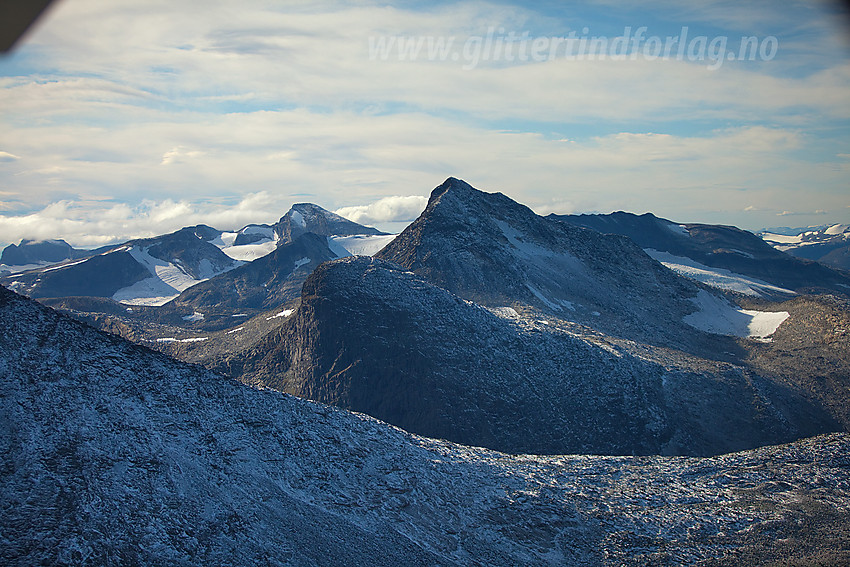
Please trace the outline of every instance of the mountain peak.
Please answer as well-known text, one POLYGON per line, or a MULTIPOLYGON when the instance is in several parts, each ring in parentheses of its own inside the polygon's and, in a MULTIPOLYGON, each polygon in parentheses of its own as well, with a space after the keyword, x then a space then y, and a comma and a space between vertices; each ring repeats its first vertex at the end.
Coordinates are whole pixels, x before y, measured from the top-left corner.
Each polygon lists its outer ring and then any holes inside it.
POLYGON ((469 184, 462 180, 454 177, 449 177, 440 185, 433 190, 429 199, 429 206, 434 202, 440 200, 445 194, 460 195, 466 195, 470 196, 476 194, 482 194, 484 193, 476 189, 469 184))
POLYGON ((310 232, 324 236, 375 235, 386 234, 376 229, 358 224, 312 203, 296 203, 290 209, 273 227, 283 243, 292 241, 303 233, 310 232))

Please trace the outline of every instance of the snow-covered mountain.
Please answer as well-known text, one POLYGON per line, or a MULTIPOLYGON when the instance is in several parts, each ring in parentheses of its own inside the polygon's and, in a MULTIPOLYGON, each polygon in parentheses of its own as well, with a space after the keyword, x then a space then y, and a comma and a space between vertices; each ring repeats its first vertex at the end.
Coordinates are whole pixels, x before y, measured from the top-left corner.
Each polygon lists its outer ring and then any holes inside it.
POLYGON ((231 321, 234 314, 250 314, 280 306, 300 297, 302 285, 307 276, 321 263, 338 257, 329 247, 327 237, 308 232, 300 235, 293 240, 279 246, 271 253, 239 267, 197 284, 183 292, 167 306, 176 308, 191 307, 193 312, 201 314, 207 319, 216 316, 223 316, 231 321))
POLYGON ((75 296, 108 297, 122 304, 138 306, 160 306, 170 301, 194 285, 267 255, 304 234, 311 233, 323 236, 336 257, 358 254, 373 254, 395 237, 372 228, 356 224, 313 204, 296 204, 274 225, 250 224, 235 232, 220 231, 205 225, 188 227, 167 235, 152 238, 132 240, 123 244, 92 251, 79 251, 56 243, 40 244, 27 243, 19 247, 8 247, 8 256, 13 259, 35 259, 37 250, 42 258, 71 254, 82 260, 51 265, 49 260, 21 267, 13 272, 31 269, 26 273, 9 275, 2 280, 3 286, 36 298, 51 298, 75 296), (28 251, 29 256, 21 256, 21 250, 28 251))
POLYGON ((295 205, 274 225, 251 224, 236 232, 222 232, 212 243, 221 248, 224 253, 237 260, 251 261, 270 253, 279 246, 289 243, 308 232, 327 237, 329 245, 338 257, 361 254, 370 255, 376 252, 392 239, 396 235, 386 234, 376 229, 355 223, 312 203, 300 203, 295 205))
POLYGON ((170 234, 153 238, 133 240, 84 259, 38 269, 4 278, 3 284, 13 290, 35 298, 78 296, 108 297, 118 302, 130 305, 162 305, 192 285, 242 264, 229 257, 208 241, 217 237, 218 231, 204 225, 185 228, 170 234))
POLYGON ((341 236, 364 235, 381 236, 386 234, 374 228, 360 225, 311 203, 294 204, 288 212, 273 226, 275 231, 284 242, 292 241, 302 234, 309 232, 326 236, 341 236))
POLYGON ((796 229, 790 229, 779 232, 768 229, 758 233, 764 240, 777 249, 797 257, 816 261, 846 270, 850 270, 850 225, 844 224, 835 224, 824 227, 815 227, 796 229))
POLYGON ((798 291, 815 290, 847 292, 850 276, 814 262, 799 259, 779 252, 754 234, 731 226, 699 224, 679 224, 647 213, 640 216, 622 211, 604 215, 552 215, 548 217, 568 224, 592 229, 602 233, 628 236, 656 260, 680 274, 713 287, 756 297, 788 298, 798 291))
POLYGON ((220 565, 521 565, 668 565, 697 564, 846 563, 850 502, 849 438, 845 433, 823 436, 786 445, 704 459, 652 457, 512 456, 414 436, 373 419, 266 390, 259 391, 100 332, 0 288, 0 509, 0 554, 5 565, 67 564, 220 565))

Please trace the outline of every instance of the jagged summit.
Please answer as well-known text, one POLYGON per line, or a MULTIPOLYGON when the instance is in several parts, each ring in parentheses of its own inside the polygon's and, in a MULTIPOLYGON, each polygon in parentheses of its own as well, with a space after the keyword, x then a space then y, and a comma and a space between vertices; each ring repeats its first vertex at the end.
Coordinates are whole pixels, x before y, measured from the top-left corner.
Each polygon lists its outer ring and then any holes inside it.
POLYGON ((567 318, 605 327, 610 331, 627 329, 638 330, 638 336, 674 332, 683 315, 695 309, 689 298, 698 295, 696 286, 666 269, 648 256, 629 239, 616 235, 605 235, 542 217, 503 194, 483 192, 456 178, 450 178, 434 190, 424 213, 376 256, 394 262, 423 278, 464 298, 493 307, 525 304, 567 318))

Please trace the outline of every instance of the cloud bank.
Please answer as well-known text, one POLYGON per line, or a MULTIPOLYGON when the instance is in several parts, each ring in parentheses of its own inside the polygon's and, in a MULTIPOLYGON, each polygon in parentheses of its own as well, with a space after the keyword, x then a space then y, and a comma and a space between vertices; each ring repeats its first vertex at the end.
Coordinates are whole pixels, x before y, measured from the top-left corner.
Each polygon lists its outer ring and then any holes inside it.
POLYGON ((850 70, 842 33, 821 3, 736 3, 714 0, 693 6, 667 0, 621 3, 612 11, 607 0, 529 5, 506 2, 405 3, 394 7, 374 2, 242 2, 236 10, 214 4, 200 11, 192 1, 136 0, 108 4, 95 0, 57 3, 14 56, 0 61, 0 240, 61 235, 91 244, 176 228, 175 222, 268 222, 294 202, 311 201, 369 223, 411 216, 430 190, 448 176, 459 177, 486 191, 500 191, 540 212, 650 211, 675 220, 735 224, 747 228, 767 227, 780 212, 826 211, 837 222, 846 220, 846 189, 850 181, 850 70), (451 60, 370 59, 369 40, 374 37, 484 36, 490 27, 539 36, 562 36, 572 31, 616 37, 626 27, 648 26, 651 34, 676 35, 687 25, 692 34, 730 35, 778 36, 780 49, 771 61, 727 61, 717 71, 707 71, 705 62, 672 60, 611 60, 484 61, 469 71, 451 60), (241 202, 261 193, 269 200, 254 219, 237 212, 241 202))
POLYGON ((427 199, 423 196, 392 196, 383 198, 369 205, 364 205, 344 207, 334 211, 339 215, 359 224, 371 224, 393 222, 409 222, 415 220, 424 209, 427 204, 427 199))

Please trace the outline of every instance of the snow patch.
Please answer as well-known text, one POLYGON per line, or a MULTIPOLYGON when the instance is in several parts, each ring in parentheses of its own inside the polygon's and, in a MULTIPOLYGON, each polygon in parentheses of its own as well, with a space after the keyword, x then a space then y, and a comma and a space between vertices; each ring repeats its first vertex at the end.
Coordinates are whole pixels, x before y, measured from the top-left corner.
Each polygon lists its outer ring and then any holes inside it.
POLYGON ((260 234, 264 236, 269 239, 274 239, 275 237, 274 229, 268 226, 252 225, 248 225, 239 232, 242 234, 260 234))
POLYGON ((298 210, 292 209, 290 212, 290 217, 293 223, 306 229, 306 222, 303 216, 298 210))
POLYGON ((763 240, 775 243, 782 244, 798 244, 802 242, 803 234, 794 235, 792 236, 788 235, 784 235, 772 233, 764 233, 761 235, 763 240))
MULTIPOLYGON (((364 235, 342 236, 329 236, 329 247, 333 243, 339 246, 347 252, 346 256, 351 255, 372 256, 382 249, 398 235, 393 234, 388 235, 364 235)), ((332 251, 337 252, 332 245, 331 247, 332 251)))
POLYGON ((226 334, 231 334, 235 333, 244 329, 244 327, 241 327, 240 325, 240 327, 227 331, 226 334))
POLYGON ((137 305, 160 306, 175 298, 184 290, 202 281, 235 267, 235 263, 224 270, 215 270, 208 259, 202 259, 199 263, 199 271, 204 277, 200 279, 195 279, 179 266, 154 257, 147 253, 147 249, 134 246, 127 249, 128 253, 151 273, 151 277, 140 281, 119 290, 113 294, 112 299, 120 303, 131 305, 137 305))
POLYGON ((305 257, 296 261, 294 266, 294 270, 296 270, 300 267, 302 266, 310 263, 310 258, 305 257))
POLYGON ((558 311, 563 311, 562 307, 554 303, 548 299, 538 290, 531 285, 526 282, 526 287, 541 301, 549 308, 558 311))
POLYGON ((51 267, 45 269, 41 272, 47 272, 62 269, 76 265, 80 264, 88 260, 90 258, 85 258, 83 259, 63 264, 55 265, 51 267))
POLYGON ((156 342, 163 343, 177 342, 182 343, 186 343, 199 342, 208 340, 208 337, 199 337, 193 338, 179 339, 172 337, 165 337, 156 339, 156 342))
POLYGON ((676 256, 669 253, 648 248, 643 251, 651 257, 678 274, 716 288, 737 292, 747 295, 760 297, 766 292, 777 292, 792 295, 796 295, 794 291, 783 288, 721 268, 707 266, 686 257, 676 256))
POLYGON ((289 317, 293 312, 294 314, 294 309, 284 309, 284 310, 270 317, 267 317, 266 320, 270 320, 281 317, 289 317))
POLYGON ((235 232, 222 232, 219 236, 207 242, 221 249, 227 247, 232 246, 239 233, 235 232))
POLYGON ((850 225, 846 224, 837 224, 827 228, 824 232, 824 234, 829 235, 837 235, 846 232, 850 229, 850 225))
POLYGON ((685 316, 683 320, 686 324, 703 331, 715 334, 765 339, 774 333, 785 320, 791 315, 787 312, 766 312, 740 309, 732 305, 726 300, 708 293, 704 290, 699 290, 697 297, 690 299, 699 308, 695 312, 685 316))
POLYGON ((336 237, 327 237, 327 244, 331 251, 335 254, 337 258, 341 258, 346 257, 354 255, 334 239, 336 237))
POLYGON ((200 321, 204 319, 204 314, 201 313, 196 311, 191 315, 181 317, 184 321, 188 321, 193 322, 200 321))
POLYGON ((677 234, 685 236, 690 236, 690 233, 684 225, 674 224, 666 224, 665 226, 671 231, 677 234))

